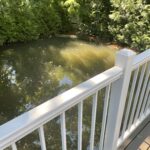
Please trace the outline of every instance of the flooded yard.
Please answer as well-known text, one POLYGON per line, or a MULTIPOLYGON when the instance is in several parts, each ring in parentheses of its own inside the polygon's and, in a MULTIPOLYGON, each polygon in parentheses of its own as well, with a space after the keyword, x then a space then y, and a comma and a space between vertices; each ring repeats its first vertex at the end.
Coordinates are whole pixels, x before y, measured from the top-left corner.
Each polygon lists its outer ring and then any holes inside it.
MULTIPOLYGON (((26 43, 14 44, 4 47, 0 47, 0 125, 17 116, 54 97, 76 85, 105 70, 113 66, 115 53, 118 50, 109 46, 97 45, 76 39, 64 38, 50 38, 52 39, 40 40, 26 43)), ((56 118, 45 125, 47 144, 47 149, 53 150, 57 150, 61 149, 60 132, 60 127, 59 118, 56 118)), ((76 149, 77 143, 77 107, 74 107, 66 113, 67 119, 67 139, 68 149, 72 150, 76 149)), ((85 121, 86 122, 83 128, 83 134, 84 138, 83 143, 83 150, 88 148, 89 136, 90 130, 89 132, 88 124, 90 127, 90 122, 87 122, 91 116, 91 99, 89 98, 84 104, 84 114, 86 114, 83 119, 83 125, 85 121)), ((40 149, 38 135, 36 131, 31 135, 18 142, 18 149, 23 150, 36 150, 40 149)), ((102 108, 102 101, 99 100, 98 105, 99 106, 97 118, 97 126, 96 143, 98 143, 100 127, 101 126, 102 108)), ((99 98, 104 97, 103 92, 99 93, 99 98)))

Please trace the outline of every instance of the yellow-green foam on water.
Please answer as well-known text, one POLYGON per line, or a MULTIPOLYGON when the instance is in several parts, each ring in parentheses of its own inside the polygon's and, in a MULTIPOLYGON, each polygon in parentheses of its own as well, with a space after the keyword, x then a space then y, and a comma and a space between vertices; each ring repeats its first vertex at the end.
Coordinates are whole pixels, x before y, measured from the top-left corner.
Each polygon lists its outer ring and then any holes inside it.
POLYGON ((74 45, 74 48, 67 49, 60 52, 62 57, 71 68, 77 68, 84 71, 89 72, 90 71, 99 72, 97 71, 101 72, 113 66, 114 65, 115 55, 116 50, 110 48, 105 46, 97 46, 91 45, 84 43, 86 44, 79 44, 78 42, 78 45, 74 45))

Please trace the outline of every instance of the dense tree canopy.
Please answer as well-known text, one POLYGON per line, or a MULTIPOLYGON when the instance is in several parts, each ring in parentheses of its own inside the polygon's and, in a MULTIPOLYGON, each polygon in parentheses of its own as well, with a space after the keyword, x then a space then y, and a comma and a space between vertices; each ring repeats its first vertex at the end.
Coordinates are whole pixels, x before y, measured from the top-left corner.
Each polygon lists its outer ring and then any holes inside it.
POLYGON ((146 0, 129 0, 125 1, 119 0, 14 0, 0 0, 0 45, 7 43, 21 41, 26 41, 46 37, 48 37, 57 33, 83 33, 87 35, 94 35, 99 37, 100 39, 111 40, 113 39, 119 43, 128 45, 136 49, 144 49, 150 47, 150 6, 146 0))

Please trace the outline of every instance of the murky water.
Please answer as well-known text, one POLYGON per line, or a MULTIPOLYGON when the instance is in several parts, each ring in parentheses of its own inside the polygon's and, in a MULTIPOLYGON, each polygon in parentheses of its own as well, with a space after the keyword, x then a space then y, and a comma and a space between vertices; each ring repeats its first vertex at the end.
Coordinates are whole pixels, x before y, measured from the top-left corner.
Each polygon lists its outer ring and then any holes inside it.
MULTIPOLYGON (((0 48, 0 125, 30 109, 59 94, 74 86, 83 81, 113 66, 114 62, 115 49, 112 49, 107 46, 98 46, 81 41, 76 39, 60 38, 52 38, 45 40, 40 40, 32 42, 21 44, 15 44, 4 48, 0 48)), ((47 144, 48 149, 53 150, 57 150, 61 149, 60 130, 59 132, 60 127, 59 118, 57 118, 45 125, 47 144)), ((70 110, 66 113, 67 119, 67 139, 68 149, 72 150, 76 149, 77 143, 77 106, 76 106, 70 110)), ((91 107, 91 98, 85 102, 84 108, 85 116, 83 120, 85 122, 85 126, 83 128, 84 132, 83 149, 86 149, 89 141, 89 134, 90 132, 88 126, 90 127, 91 107), (89 116, 85 113, 90 113, 89 116)), ((18 147, 22 150, 27 150, 40 149, 39 145, 39 141, 37 131, 35 131, 34 135, 30 137, 29 141, 29 136, 18 143, 18 147)), ((100 111, 98 117, 101 118, 102 102, 99 102, 100 111)), ((101 124, 99 120, 97 125, 101 124)), ((100 135, 95 135, 98 137, 100 135)))

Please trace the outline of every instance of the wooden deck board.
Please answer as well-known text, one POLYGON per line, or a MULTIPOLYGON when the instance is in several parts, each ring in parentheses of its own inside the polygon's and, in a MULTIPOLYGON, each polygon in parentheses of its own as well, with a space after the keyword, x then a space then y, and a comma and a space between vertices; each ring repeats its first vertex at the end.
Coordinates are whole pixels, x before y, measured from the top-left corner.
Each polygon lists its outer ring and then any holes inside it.
POLYGON ((147 137, 139 147, 140 150, 150 150, 150 136, 148 137, 147 137))
POLYGON ((150 136, 148 136, 145 140, 145 142, 150 144, 150 136))

